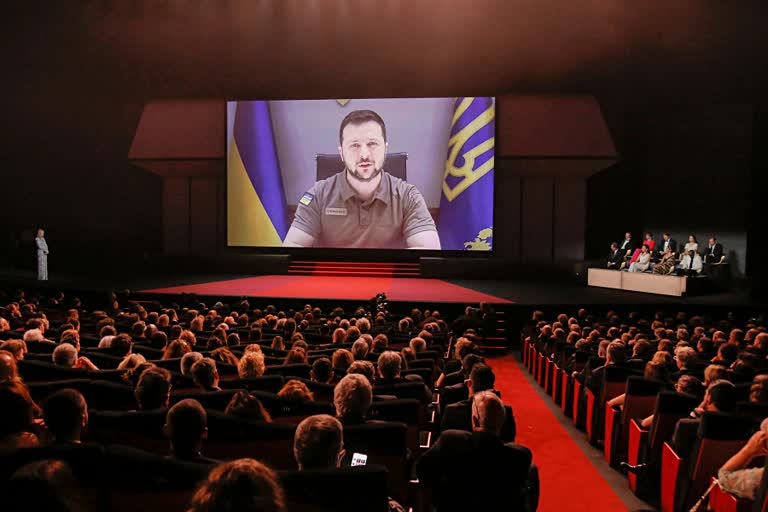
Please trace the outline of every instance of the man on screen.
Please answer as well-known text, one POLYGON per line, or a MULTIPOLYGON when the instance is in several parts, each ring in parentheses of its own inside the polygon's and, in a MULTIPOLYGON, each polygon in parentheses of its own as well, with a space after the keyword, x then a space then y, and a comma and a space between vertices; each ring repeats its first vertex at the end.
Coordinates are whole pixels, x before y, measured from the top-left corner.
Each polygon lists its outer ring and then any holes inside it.
POLYGON ((435 224, 420 193, 415 186, 391 175, 384 170, 387 148, 385 123, 378 114, 369 110, 358 110, 349 113, 342 121, 339 133, 339 154, 346 168, 330 178, 316 182, 299 200, 294 220, 283 243, 284 247, 385 248, 440 249, 440 242, 435 224))

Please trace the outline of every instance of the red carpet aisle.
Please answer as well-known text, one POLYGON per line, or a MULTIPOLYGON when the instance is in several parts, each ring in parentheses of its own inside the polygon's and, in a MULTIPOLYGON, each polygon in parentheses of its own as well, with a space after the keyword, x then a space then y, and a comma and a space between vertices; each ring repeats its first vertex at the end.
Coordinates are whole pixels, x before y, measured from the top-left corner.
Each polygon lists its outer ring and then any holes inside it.
POLYGON ((526 379, 514 358, 510 355, 489 360, 496 376, 496 388, 501 391, 504 401, 513 407, 517 425, 517 442, 530 448, 533 453, 533 459, 539 468, 541 484, 540 512, 624 511, 628 509, 600 474, 589 459, 574 441, 526 379))
POLYGON ((390 301, 405 301, 463 303, 469 304, 484 301, 494 303, 512 303, 508 300, 483 293, 437 279, 376 277, 301 276, 295 275, 265 275, 231 280, 144 290, 142 292, 175 294, 184 293, 194 293, 200 295, 239 296, 250 296, 276 298, 308 298, 355 300, 368 300, 380 292, 385 292, 390 301))

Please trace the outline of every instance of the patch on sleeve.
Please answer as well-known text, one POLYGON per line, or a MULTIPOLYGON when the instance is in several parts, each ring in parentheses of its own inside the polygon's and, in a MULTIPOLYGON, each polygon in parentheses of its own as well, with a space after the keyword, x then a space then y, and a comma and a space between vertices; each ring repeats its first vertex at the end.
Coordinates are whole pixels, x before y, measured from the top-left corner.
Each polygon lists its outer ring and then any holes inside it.
POLYGON ((303 204, 305 206, 309 206, 315 197, 311 194, 307 192, 303 195, 299 201, 299 203, 303 204))

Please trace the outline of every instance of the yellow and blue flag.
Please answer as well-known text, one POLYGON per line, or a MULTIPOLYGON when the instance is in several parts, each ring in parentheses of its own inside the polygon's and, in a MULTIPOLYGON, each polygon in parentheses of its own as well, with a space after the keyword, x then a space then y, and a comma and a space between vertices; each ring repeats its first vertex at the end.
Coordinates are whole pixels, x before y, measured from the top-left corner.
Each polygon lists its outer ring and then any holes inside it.
POLYGON ((228 163, 228 233, 229 243, 233 245, 258 246, 281 246, 288 230, 287 206, 272 128, 269 107, 266 101, 237 102, 230 146, 230 153, 228 163))
POLYGON ((455 250, 492 250, 493 242, 494 147, 495 143, 494 126, 495 109, 493 97, 461 97, 456 99, 451 126, 447 157, 442 186, 438 228, 442 249, 455 250))

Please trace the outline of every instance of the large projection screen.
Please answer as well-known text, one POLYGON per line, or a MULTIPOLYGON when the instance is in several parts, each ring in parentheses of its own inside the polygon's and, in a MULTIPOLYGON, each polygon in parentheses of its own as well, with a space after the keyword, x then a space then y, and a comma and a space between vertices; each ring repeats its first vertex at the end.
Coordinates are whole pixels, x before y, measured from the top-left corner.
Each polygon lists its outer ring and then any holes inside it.
POLYGON ((412 249, 456 251, 493 249, 495 102, 491 97, 446 98, 346 99, 267 101, 233 101, 227 103, 227 236, 228 246, 355 249, 412 249))

